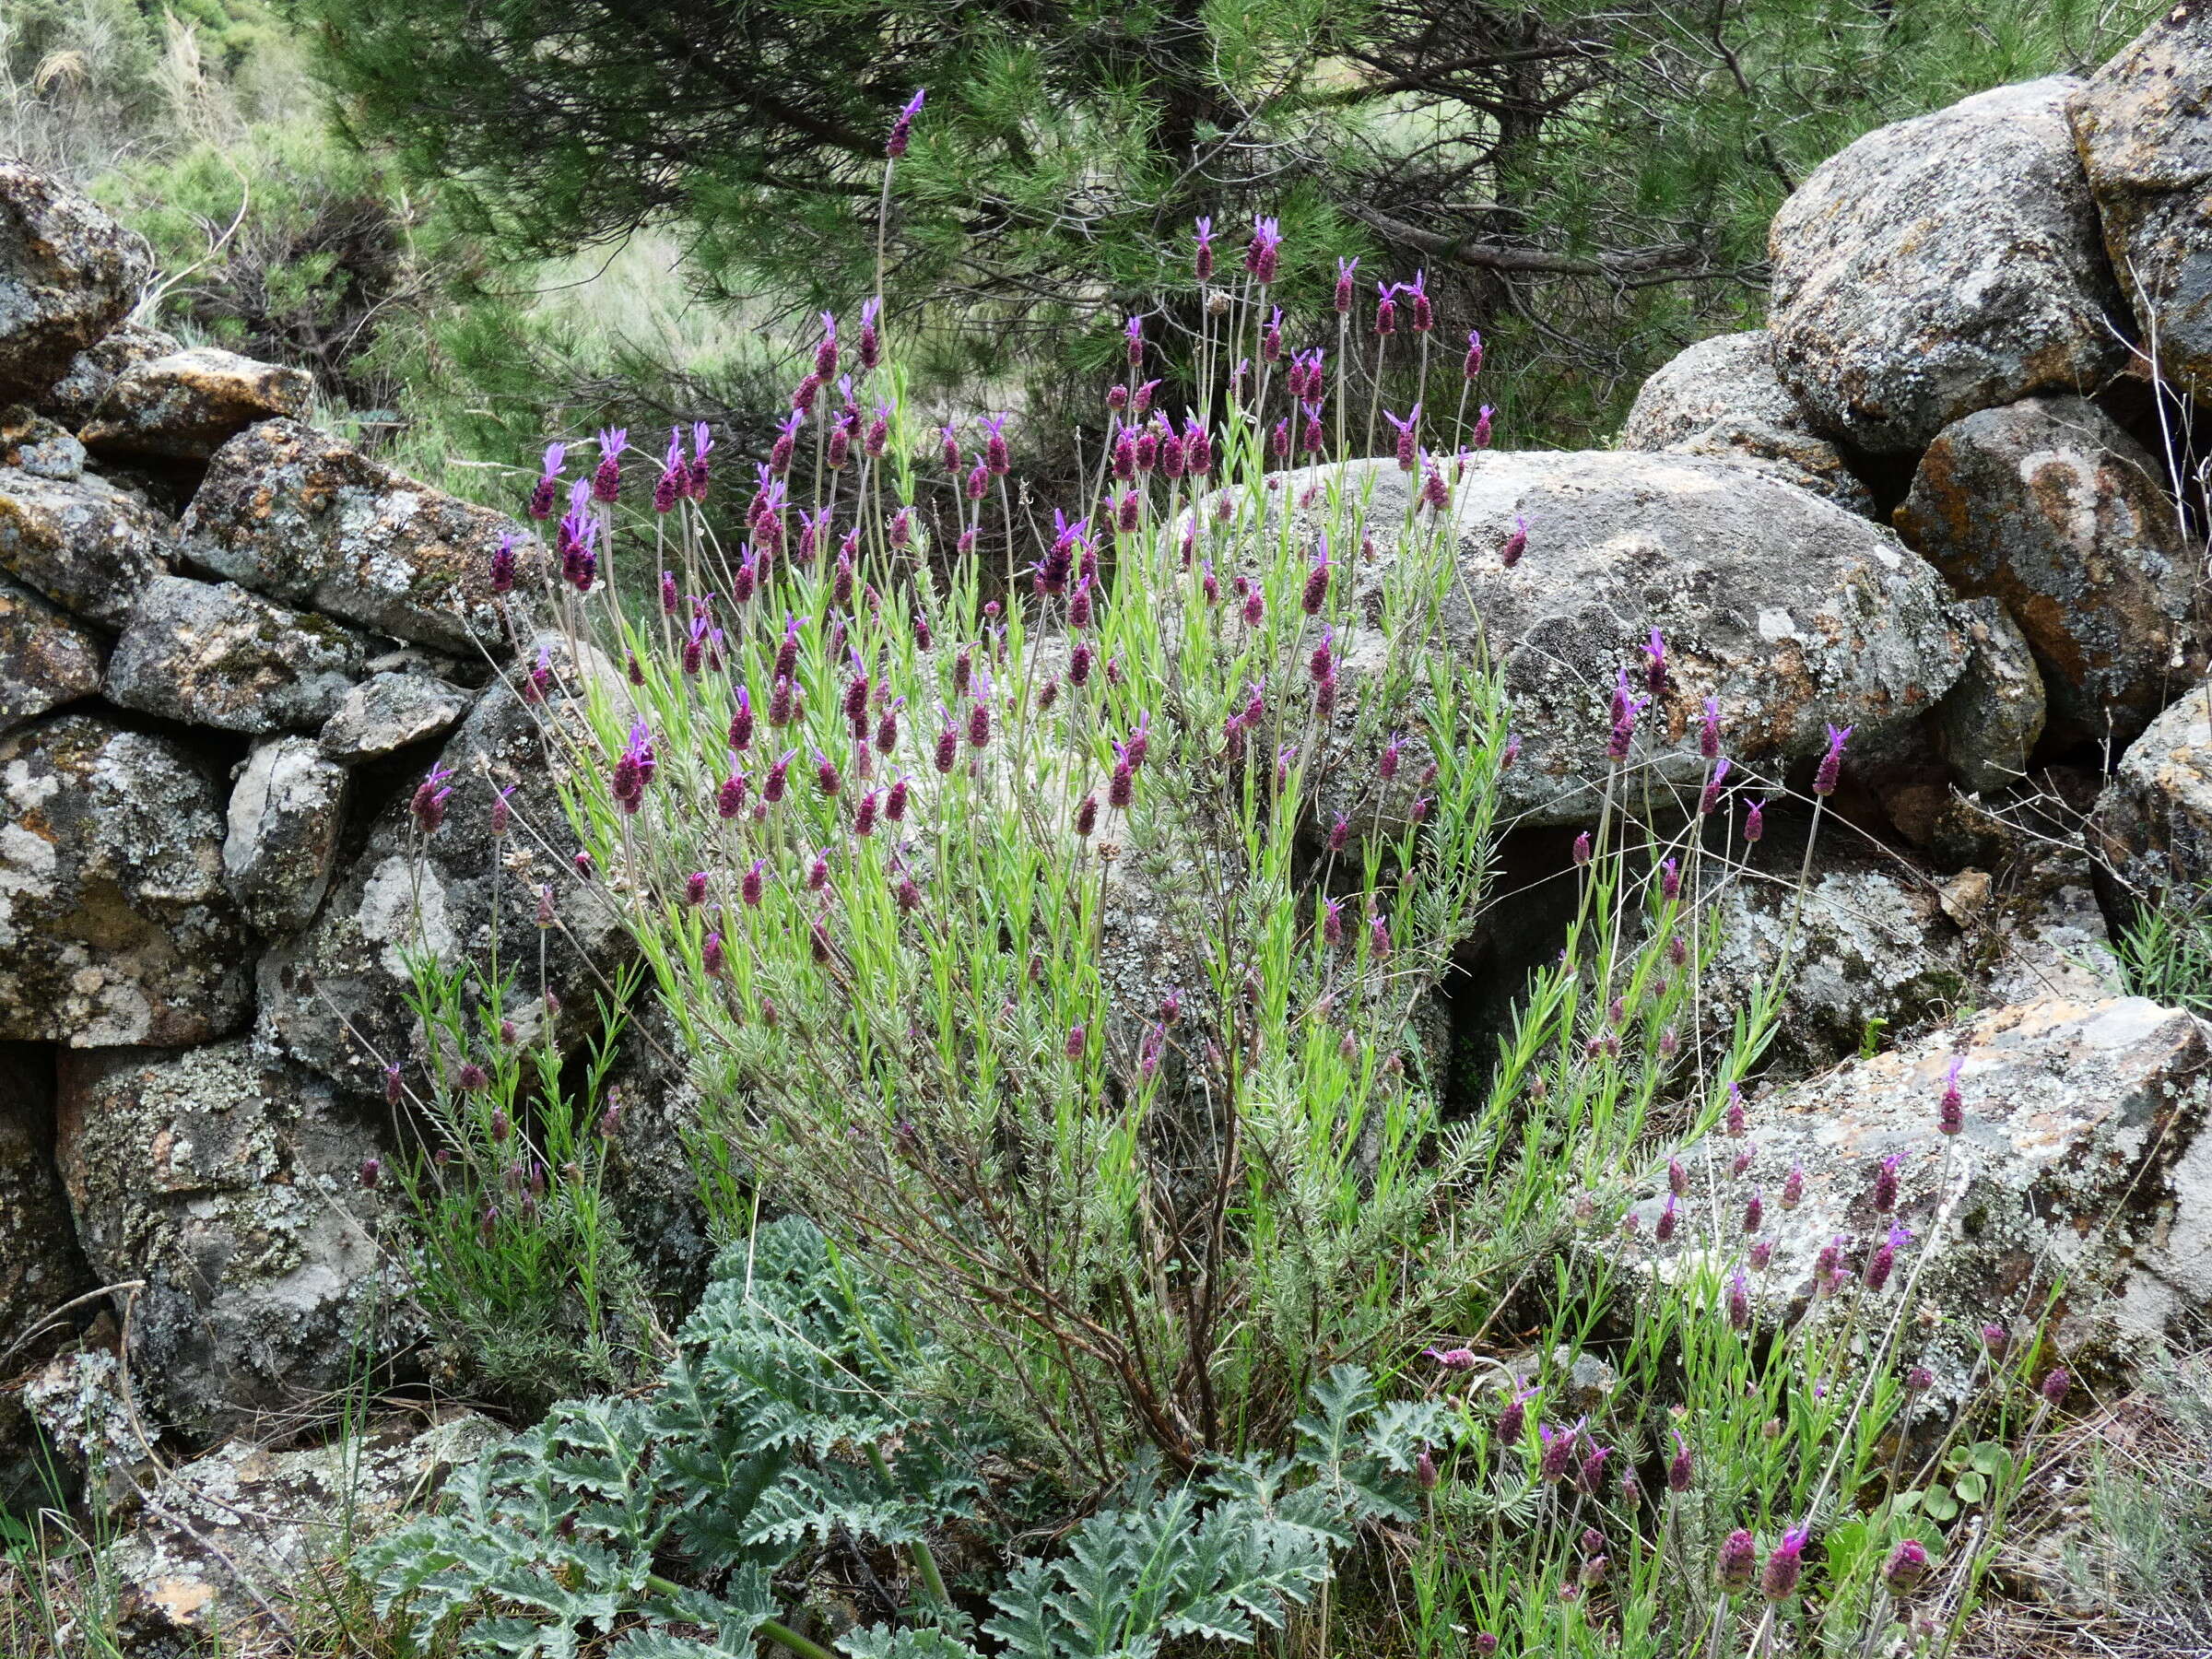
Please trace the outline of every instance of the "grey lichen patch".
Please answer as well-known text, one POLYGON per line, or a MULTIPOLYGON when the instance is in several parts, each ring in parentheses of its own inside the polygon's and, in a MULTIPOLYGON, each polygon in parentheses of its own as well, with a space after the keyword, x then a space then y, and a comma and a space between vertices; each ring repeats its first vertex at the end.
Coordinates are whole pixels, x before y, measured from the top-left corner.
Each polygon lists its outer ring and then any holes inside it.
POLYGON ((359 637, 324 618, 286 608, 230 582, 212 584, 168 575, 156 580, 141 594, 108 666, 107 694, 117 705, 253 735, 319 725, 335 712, 360 670, 365 650, 359 637))
POLYGON ((142 588, 164 571, 171 531, 167 524, 137 500, 102 479, 88 476, 71 479, 51 478, 18 468, 0 470, 0 570, 77 616, 111 627, 122 627, 142 588))

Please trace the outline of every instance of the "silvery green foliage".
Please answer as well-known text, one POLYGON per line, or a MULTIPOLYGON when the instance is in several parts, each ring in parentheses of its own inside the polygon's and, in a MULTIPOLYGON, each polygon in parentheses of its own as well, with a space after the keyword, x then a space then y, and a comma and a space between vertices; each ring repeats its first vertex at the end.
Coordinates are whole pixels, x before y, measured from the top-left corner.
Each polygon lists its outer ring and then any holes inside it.
MULTIPOLYGON (((571 1659, 587 1639, 612 1637, 608 1659, 752 1659, 759 1626, 777 1617, 771 1576, 807 1546, 840 1531, 880 1546, 915 1543, 935 1524, 971 1511, 982 1488, 972 1464, 983 1442, 972 1426, 922 1418, 900 1408, 933 1397, 919 1382, 941 1357, 907 1329, 888 1300, 860 1285, 810 1225, 793 1218, 759 1230, 751 1248, 727 1252, 658 1389, 650 1398, 564 1401, 541 1424, 455 1474, 438 1513, 394 1532, 368 1553, 380 1613, 402 1607, 418 1642, 458 1624, 463 1653, 518 1659, 571 1659)), ((1015 1564, 983 1628, 1012 1659, 1144 1659, 1178 1636, 1250 1644, 1313 1597, 1362 1520, 1409 1517, 1415 1458, 1450 1431, 1439 1406, 1380 1402, 1365 1371, 1346 1365, 1317 1383, 1292 1456, 1236 1464, 1165 1490, 1152 1470, 1133 1474, 1115 1504, 1076 1527, 1063 1554, 1015 1564)), ((842 1643, 850 1659, 977 1659, 947 1609, 931 1609, 932 1623, 855 1630, 842 1643)))
POLYGON ((538 1426, 456 1474, 439 1512, 389 1535, 366 1563, 381 1612, 403 1605, 418 1642, 452 1620, 464 1621, 463 1653, 566 1659, 586 1636, 623 1633, 607 1652, 623 1659, 697 1659, 722 1653, 751 1659, 754 1630, 774 1613, 770 1577, 806 1545, 841 1529, 884 1543, 912 1542, 934 1523, 971 1509, 981 1486, 971 1470, 976 1437, 901 1409, 929 1397, 916 1383, 940 1358, 912 1335, 888 1301, 846 1275, 829 1244, 807 1223, 794 1218, 769 1225, 724 1256, 656 1392, 647 1398, 563 1401, 538 1426))

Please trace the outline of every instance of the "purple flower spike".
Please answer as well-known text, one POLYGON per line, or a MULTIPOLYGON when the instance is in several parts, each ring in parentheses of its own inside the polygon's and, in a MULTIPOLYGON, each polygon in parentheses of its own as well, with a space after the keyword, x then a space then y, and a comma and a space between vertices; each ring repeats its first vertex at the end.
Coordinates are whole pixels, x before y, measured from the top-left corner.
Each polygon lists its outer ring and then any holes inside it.
POLYGON ((1771 1604, 1787 1600, 1795 1594, 1802 1573, 1802 1556, 1808 1534, 1803 1527, 1787 1530, 1769 1558, 1761 1580, 1761 1594, 1771 1604))
POLYGON ((1477 420, 1471 435, 1472 447, 1478 450, 1489 448, 1492 438, 1492 420, 1494 412, 1491 406, 1486 404, 1479 408, 1477 420))
POLYGON ((1695 1466, 1691 1448, 1678 1430, 1673 1433, 1676 1450, 1667 1470, 1668 1491, 1678 1494, 1689 1491, 1694 1485, 1695 1466))
POLYGON ((1959 1079, 1964 1062, 1963 1055, 1953 1058, 1947 1073, 1945 1088, 1939 1102, 1938 1129, 1944 1135, 1956 1135, 1963 1131, 1963 1104, 1959 1079))
POLYGON ((1704 701, 1700 744, 1701 756, 1710 761, 1720 756, 1720 738, 1719 706, 1717 698, 1708 697, 1704 701))
POLYGON ((599 459, 592 478, 593 499, 604 503, 611 503, 619 499, 620 486, 619 457, 627 447, 627 429, 614 428, 600 430, 597 434, 599 459))
POLYGON ((1724 1594, 1741 1594, 1750 1586, 1757 1569, 1756 1541, 1749 1530, 1737 1528, 1724 1540, 1720 1551, 1717 1571, 1719 1586, 1724 1594))
POLYGON ((1379 281, 1376 286, 1378 294, 1372 332, 1380 338, 1388 338, 1396 332, 1395 286, 1386 287, 1379 281))
POLYGON ((897 117, 887 140, 886 154, 888 159, 895 159, 904 156, 908 150, 912 124, 924 106, 926 88, 918 88, 897 117))
POLYGON ((1527 522, 1524 516, 1516 513, 1514 529, 1502 545, 1500 551, 1500 561, 1503 568, 1512 569, 1518 563, 1525 550, 1528 537, 1527 522))
POLYGON ((1828 747, 1816 771, 1813 790, 1817 795, 1825 796, 1832 794, 1838 786, 1841 760, 1845 745, 1855 727, 1847 725, 1840 728, 1831 724, 1827 727, 1828 747))
POLYGON ((1359 263, 1358 258, 1347 260, 1339 256, 1332 308, 1340 315, 1348 314, 1352 309, 1354 280, 1359 263))
POLYGON ((1213 223, 1210 217, 1201 216, 1194 221, 1195 243, 1194 257, 1194 270, 1195 280, 1201 284, 1209 283, 1214 273, 1215 258, 1212 245, 1213 223))
POLYGON ((1399 470, 1410 473, 1417 469, 1417 432, 1421 414, 1421 406, 1417 403, 1403 420, 1386 409, 1383 416, 1397 431, 1396 460, 1399 470))
POLYGON ((2053 1409, 2063 1406, 2072 1386, 2072 1379, 2069 1371, 2063 1367, 2054 1367, 2045 1377, 2039 1389, 2040 1395, 2046 1406, 2053 1409))
POLYGON ((1909 1600, 1918 1591, 1929 1570, 1930 1562, 1926 1549, 1918 1540, 1908 1538, 1899 1542, 1880 1568, 1885 1589, 1898 1601, 1909 1600))
POLYGON ((1647 658, 1646 676, 1646 688, 1655 697, 1663 693, 1668 682, 1665 646, 1661 630, 1654 626, 1651 630, 1645 651, 1647 658))
POLYGON ((1479 331, 1470 330, 1467 336, 1467 348, 1463 366, 1464 377, 1471 382, 1478 374, 1484 362, 1484 349, 1479 331))
POLYGON ((539 521, 550 518, 559 500, 559 473, 565 460, 565 443, 556 442, 548 445, 544 453, 542 476, 534 488, 527 507, 529 516, 539 521))
POLYGON ((512 591, 515 583, 516 565, 513 538, 512 535, 503 535, 499 547, 489 560, 488 580, 490 592, 497 596, 512 591))
POLYGON ((1726 1299, 1727 1321, 1732 1329, 1742 1331, 1750 1324, 1751 1311, 1748 1284, 1744 1274, 1739 1270, 1732 1277, 1726 1299))
POLYGON ((434 766, 418 787, 410 801, 410 811, 423 834, 434 833, 442 824, 447 802, 454 791, 449 781, 455 775, 453 768, 434 766))
POLYGON ((1278 273, 1281 241, 1278 221, 1273 218, 1264 218, 1257 219, 1244 258, 1244 267, 1259 284, 1265 286, 1275 281, 1278 273))
POLYGON ((1744 839, 1747 843, 1757 843, 1763 836, 1763 815, 1765 803, 1761 801, 1751 804, 1747 812, 1743 831, 1744 839))

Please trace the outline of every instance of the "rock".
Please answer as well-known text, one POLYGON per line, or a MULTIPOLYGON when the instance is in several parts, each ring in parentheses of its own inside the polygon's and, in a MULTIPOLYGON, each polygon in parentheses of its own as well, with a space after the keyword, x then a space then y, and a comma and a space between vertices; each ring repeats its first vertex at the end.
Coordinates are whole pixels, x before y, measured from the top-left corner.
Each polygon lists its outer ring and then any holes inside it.
POLYGON ((1972 793, 1998 789, 2022 778, 2046 723, 2044 685, 2027 639, 1996 598, 1962 600, 1957 611, 1971 645, 1965 671, 1938 706, 1938 721, 1948 764, 1961 786, 1972 793))
MULTIPOLYGON (((2006 1008, 1752 1102, 1744 1143, 1722 1139, 1688 1158, 1695 1194, 1674 1242, 1657 1247, 1657 1271, 1676 1277, 1704 1263, 1731 1272, 1745 1250, 1737 1221, 1749 1193, 1763 1190, 1772 1264, 1749 1283, 1755 1311, 1777 1320, 1809 1304, 1817 1253, 1841 1234, 1847 1265, 1859 1272, 1890 1222, 1874 1209, 1875 1172, 1884 1158, 1899 1157, 1897 1220, 1912 1230, 1891 1281, 1872 1304, 1886 1315, 1929 1239, 1934 1242, 1917 1288, 1925 1308, 1903 1359, 1927 1364, 1936 1378, 1923 1410, 1947 1411, 1969 1394, 1983 1323, 1997 1322, 2026 1341, 2055 1288, 2053 1345, 2069 1364, 2124 1368, 2149 1341, 2183 1331, 2212 1298, 2212 1137, 2205 1129, 2206 1030, 2194 1016, 2136 997, 2086 1003, 2052 999, 2006 1008), (1953 1054, 1960 1055, 1964 1129, 1947 1150, 1936 1115, 1953 1054), (1790 1168, 1805 1170, 1803 1204, 1788 1211, 1777 1200, 1790 1168), (1756 1150, 1750 1171, 1735 1179, 1729 1161, 1745 1146, 1756 1150), (1724 1218, 1724 1242, 1704 1231, 1706 1215, 1724 1218)), ((1638 1207, 1647 1239, 1662 1201, 1651 1198, 1638 1207)), ((1825 1304, 1830 1317, 1852 1301, 1848 1295, 1825 1304)))
POLYGON ((120 1636, 130 1651, 178 1649, 201 1652, 220 1630, 226 1653, 242 1641, 274 1635, 269 1611, 292 1618, 294 1606, 314 1606, 304 1587, 370 1534, 429 1500, 453 1469, 474 1459, 503 1437, 489 1418, 463 1409, 423 1430, 409 1420, 389 1422, 375 1431, 307 1451, 268 1452, 237 1441, 169 1473, 151 1491, 141 1524, 105 1550, 102 1576, 116 1589, 120 1636))
MULTIPOLYGON (((395 1060, 419 1053, 421 1035, 408 999, 413 984, 403 952, 423 947, 449 965, 465 959, 488 966, 496 897, 502 962, 511 970, 529 961, 520 1040, 532 1041, 536 1004, 536 888, 553 887, 564 926, 548 934, 548 979, 567 1011, 563 1041, 582 1035, 595 996, 628 947, 617 915, 594 888, 579 888, 562 850, 572 844, 559 791, 567 764, 557 746, 550 762, 539 719, 572 721, 574 741, 592 744, 580 707, 562 696, 556 705, 534 710, 503 682, 488 690, 442 748, 438 764, 452 769, 453 790, 441 830, 425 839, 413 827, 406 788, 379 815, 362 851, 337 881, 312 926, 299 936, 279 942, 261 959, 259 1030, 292 1057, 356 1089, 382 1091, 377 1063, 347 1027, 395 1060), (489 833, 494 787, 509 787, 517 827, 502 847, 489 833)), ((618 671, 594 651, 587 661, 613 696, 622 695, 618 671)), ((573 688, 565 640, 547 636, 559 681, 573 688)))
POLYGON ((222 810, 214 781, 190 753, 171 738, 127 731, 92 715, 65 714, 0 737, 0 1040, 53 1041, 78 1047, 206 1042, 241 1029, 249 1013, 245 927, 221 884, 222 810))
POLYGON ((2126 751, 2095 808, 2090 835, 2117 882, 2136 901, 2161 901, 2171 890, 2187 899, 2212 882, 2212 686, 2198 686, 2160 714, 2126 751))
MULTIPOLYGON (((1470 658, 1487 649, 1500 664, 1524 751, 1503 780, 1503 815, 1532 824, 1594 824, 1606 782, 1612 687, 1623 668, 1641 677, 1650 629, 1664 631, 1672 677, 1666 694, 1640 721, 1630 759, 1655 790, 1698 791, 1706 773, 1698 736, 1705 698, 1718 698, 1725 748, 1740 766, 1780 764, 1822 751, 1828 722, 1858 727, 1856 743, 1870 746, 1929 711, 1962 673, 1968 649, 1935 573, 1885 531, 1750 463, 1634 452, 1491 453, 1472 461, 1453 497, 1461 577, 1445 597, 1441 626, 1446 648, 1470 658), (1511 570, 1498 557, 1519 515, 1528 525, 1527 551, 1511 570)), ((1404 516, 1407 477, 1387 462, 1349 463, 1348 494, 1373 481, 1370 524, 1389 526, 1404 516)), ((1309 521, 1294 531, 1317 544, 1324 467, 1281 475, 1281 497, 1309 521)), ((1345 646, 1347 695, 1389 665, 1392 647, 1364 628, 1345 646)), ((1386 554, 1360 571, 1361 606, 1369 614, 1394 560, 1386 554)))
MULTIPOLYGON (((70 1300, 94 1287, 76 1239, 53 1161, 54 1069, 51 1051, 28 1045, 0 1044, 0 1375, 14 1375, 24 1360, 45 1358, 73 1328, 65 1317, 40 1337, 32 1335, 70 1300)), ((0 1436, 0 1462, 10 1450, 0 1436)))
POLYGON ((438 736, 452 727, 470 706, 470 694, 429 674, 383 671, 351 688, 321 732, 322 752, 335 760, 352 764, 438 736))
POLYGON ((104 1475, 103 1493, 112 1510, 120 1510, 135 1498, 133 1483, 139 1471, 151 1469, 155 1449, 149 1442, 150 1427, 134 1417, 132 1401, 125 1394, 126 1377, 114 1350, 104 1347, 74 1349, 55 1356, 26 1380, 20 1396, 27 1418, 36 1427, 45 1473, 59 1473, 80 1481, 97 1473, 104 1475))
POLYGON ((2202 630, 2193 623, 2196 566, 2164 495, 2163 469, 2102 411, 2081 397, 2041 397, 1971 415, 1947 427, 1928 448, 1896 518, 1900 532, 1964 594, 1995 596, 2018 624, 2039 659, 2055 731, 2082 741, 2128 741, 2143 729, 2181 686, 2203 672, 2206 659, 2202 630))
POLYGON ((73 359, 118 324, 134 302, 147 271, 145 259, 125 231, 90 201, 18 159, 0 159, 0 403, 42 394, 69 371, 73 359))
POLYGON ((27 406, 18 405, 0 412, 0 468, 16 468, 38 477, 65 482, 79 477, 85 469, 86 451, 77 439, 56 422, 33 413, 27 406))
POLYGON ((0 578, 0 732, 99 689, 101 677, 101 654, 98 639, 36 594, 0 578))
POLYGON ((107 696, 119 706, 247 735, 319 726, 337 710, 361 666, 364 646, 350 631, 321 617, 283 607, 229 582, 216 584, 164 575, 143 590, 108 665, 107 696))
POLYGON ((185 554, 194 563, 288 603, 301 604, 405 640, 473 654, 480 648, 503 654, 511 632, 500 618, 504 608, 527 630, 529 607, 546 583, 546 555, 520 526, 501 515, 408 479, 324 434, 293 421, 278 419, 250 428, 218 450, 183 522, 185 554), (489 593, 488 564, 503 537, 514 537, 519 587, 502 604, 489 593))
POLYGON ((2212 395, 2212 206, 2206 191, 2212 175, 2212 20, 2194 4, 2183 4, 2167 13, 2075 92, 2069 106, 2074 139, 2100 220, 2110 259, 2147 346, 2155 339, 2160 369, 2192 396, 2212 395))
POLYGON ((2095 207, 2075 151, 2065 109, 2078 82, 2062 76, 1994 89, 1936 112, 1873 131, 1817 168, 1784 203, 1771 226, 1770 325, 1777 368, 1818 429, 1879 454, 1917 451, 1952 420, 2045 389, 2090 390, 2124 365, 2128 353, 2107 319, 2121 299, 2104 258, 2095 207))
POLYGON ((102 1282, 144 1279, 129 1327, 131 1372, 147 1414, 195 1443, 247 1428, 257 1414, 315 1410, 359 1379, 363 1360, 393 1360, 414 1317, 404 1306, 382 1306, 401 1287, 386 1282, 375 1234, 388 1189, 367 1191, 359 1178, 365 1159, 387 1156, 379 1135, 323 1080, 276 1063, 241 1040, 172 1053, 137 1050, 63 1057, 57 1157, 83 1248, 102 1282))
POLYGON ((82 618, 120 629, 140 591, 165 570, 170 526, 142 502, 109 482, 90 477, 61 481, 18 469, 0 472, 0 570, 82 618))
POLYGON ((305 419, 312 405, 312 379, 302 370, 275 366, 216 347, 194 347, 137 363, 116 375, 80 436, 87 448, 106 456, 205 461, 231 438, 258 422, 275 418, 305 419))
POLYGON ((89 420, 113 381, 131 367, 182 349, 180 342, 171 335, 127 321, 76 356, 64 378, 37 401, 37 409, 73 429, 89 420))
POLYGON ((1756 458, 1774 463, 1796 482, 1862 516, 1874 516, 1874 500, 1868 488, 1850 471, 1839 449, 1811 431, 1796 398, 1782 382, 1774 368, 1770 334, 1763 329, 1714 336, 1688 347, 1644 382, 1621 431, 1620 446, 1625 449, 1756 458))
POLYGON ((347 778, 345 769, 327 758, 313 738, 283 735, 255 745, 241 771, 230 796, 223 856, 225 885, 253 925, 266 935, 295 932, 312 921, 330 881, 337 854, 347 778))

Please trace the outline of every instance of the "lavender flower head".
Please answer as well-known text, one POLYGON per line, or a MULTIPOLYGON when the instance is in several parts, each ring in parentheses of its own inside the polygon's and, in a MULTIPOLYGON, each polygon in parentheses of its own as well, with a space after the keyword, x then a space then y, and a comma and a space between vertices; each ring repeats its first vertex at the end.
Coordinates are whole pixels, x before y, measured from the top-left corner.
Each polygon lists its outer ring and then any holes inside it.
POLYGON ((1803 1571, 1802 1552, 1807 1540, 1806 1528, 1789 1529, 1768 1559, 1761 1579, 1761 1594, 1771 1603, 1781 1603, 1795 1594, 1803 1571))
POLYGON ((1646 688, 1654 697, 1663 693, 1668 681, 1665 645, 1662 632, 1656 626, 1650 630, 1649 641, 1644 648, 1647 658, 1646 672, 1646 688))
POLYGON ((1244 257, 1244 268, 1263 286, 1271 284, 1278 275, 1281 241, 1278 220, 1273 218, 1263 218, 1256 220, 1244 257))
POLYGON ((924 106, 926 88, 918 88, 896 118, 887 139, 886 149, 887 158, 895 159, 904 156, 908 150, 912 124, 924 106))
POLYGON ((1855 728, 1848 725, 1841 727, 1830 724, 1827 726, 1828 748, 1818 766, 1812 789, 1817 795, 1825 796, 1833 794, 1839 783, 1841 764, 1846 743, 1855 728))
POLYGON ((1757 1553, 1755 1541, 1749 1530, 1739 1528, 1732 1532, 1724 1542, 1720 1549, 1716 1574, 1719 1586, 1724 1594, 1740 1594, 1750 1586, 1757 1569, 1757 1553))
POLYGON ((1195 280, 1201 284, 1210 281, 1214 272, 1213 223, 1210 216, 1202 216, 1196 218, 1194 226, 1195 242, 1194 256, 1194 269, 1195 280))
POLYGON ((1945 1088, 1939 1102, 1938 1129, 1944 1135, 1956 1135, 1963 1131, 1963 1102, 1958 1081, 1964 1064, 1964 1056, 1953 1058, 1947 1073, 1945 1088))
POLYGON ((559 442, 549 443, 544 453, 542 476, 532 490, 527 510, 530 517, 541 521, 550 517, 559 500, 559 474, 565 460, 566 444, 559 442))
POLYGON ((620 489, 619 457, 627 447, 627 429, 612 428, 601 429, 596 436, 599 456, 592 479, 593 499, 604 503, 611 503, 618 500, 620 489))
POLYGON ((1900 1601, 1908 1600, 1918 1591, 1929 1570, 1930 1562, 1926 1549, 1918 1540, 1909 1538, 1899 1541, 1886 1559, 1880 1571, 1884 1585, 1892 1597, 1900 1601))
POLYGON ((411 797, 409 809, 423 834, 434 833, 442 823, 447 803, 453 792, 453 787, 449 781, 454 776, 453 768, 433 765, 411 797))

